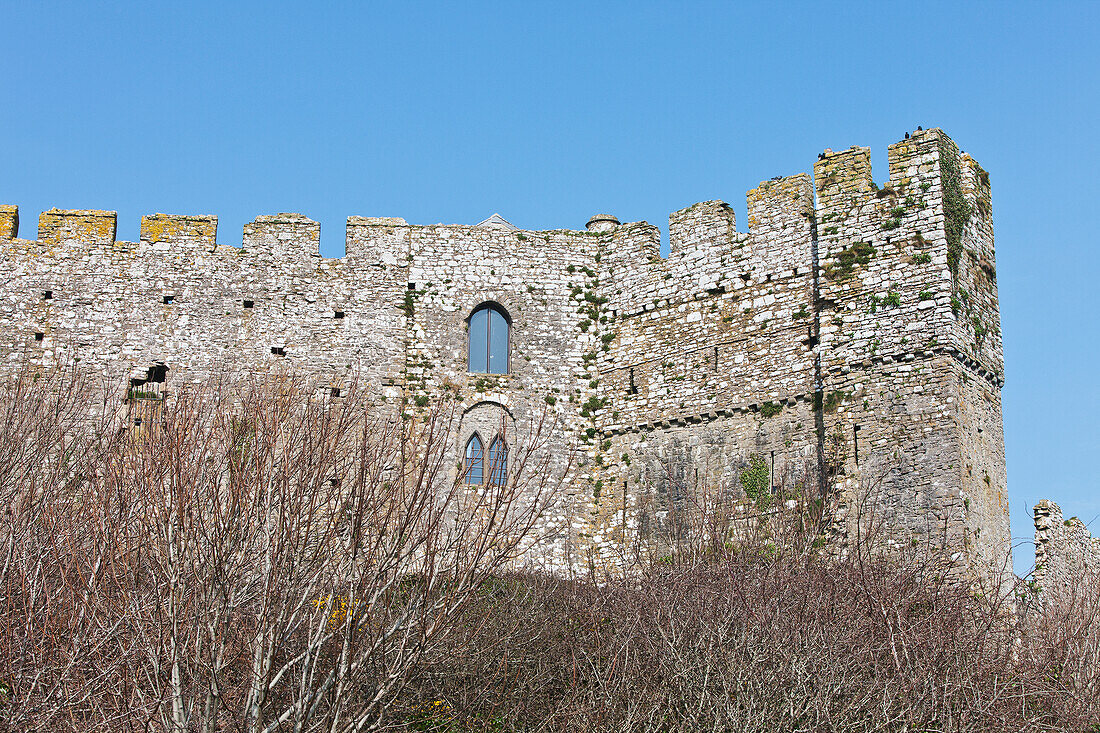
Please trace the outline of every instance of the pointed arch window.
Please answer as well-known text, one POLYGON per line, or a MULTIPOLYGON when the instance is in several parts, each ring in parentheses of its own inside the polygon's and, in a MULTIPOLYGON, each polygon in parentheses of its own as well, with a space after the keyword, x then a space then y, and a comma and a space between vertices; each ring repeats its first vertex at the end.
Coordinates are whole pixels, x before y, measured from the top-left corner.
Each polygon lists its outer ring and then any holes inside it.
POLYGON ((475 373, 506 374, 509 370, 509 320, 503 309, 492 303, 483 303, 474 310, 468 321, 468 371, 475 373))
POLYGON ((483 454, 483 446, 480 437, 475 433, 466 444, 463 468, 464 472, 463 482, 466 484, 481 484, 484 479, 483 454))
POLYGON ((489 451, 489 483, 495 486, 504 486, 506 482, 507 471, 508 449, 502 437, 497 436, 491 444, 489 451))

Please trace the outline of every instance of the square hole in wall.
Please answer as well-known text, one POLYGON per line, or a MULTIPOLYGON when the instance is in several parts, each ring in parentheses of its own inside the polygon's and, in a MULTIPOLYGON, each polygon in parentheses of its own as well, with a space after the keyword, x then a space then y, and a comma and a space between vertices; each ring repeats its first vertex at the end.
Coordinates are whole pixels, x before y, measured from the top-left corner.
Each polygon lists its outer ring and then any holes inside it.
POLYGON ((285 356, 285 349, 282 347, 271 347, 271 353, 278 356, 285 356))
POLYGON ((415 291, 416 289, 416 284, 413 282, 409 282, 408 285, 408 290, 411 291, 415 291))
POLYGON ((35 341, 42 341, 44 338, 44 333, 42 332, 35 332, 34 337, 35 341))
POLYGON ((48 300, 53 298, 53 291, 51 290, 47 290, 43 292, 43 296, 42 296, 44 300, 48 300))
POLYGON ((243 307, 246 309, 252 309, 254 306, 254 301, 252 300, 244 300, 243 303, 243 307))
POLYGON ((334 316, 332 316, 336 319, 342 319, 346 316, 344 311, 334 311, 334 316))
POLYGON ((330 391, 331 397, 337 398, 341 396, 341 389, 337 387, 332 387, 330 391))
POLYGON ((164 295, 162 299, 163 304, 168 305, 172 304, 174 299, 174 295, 164 295))

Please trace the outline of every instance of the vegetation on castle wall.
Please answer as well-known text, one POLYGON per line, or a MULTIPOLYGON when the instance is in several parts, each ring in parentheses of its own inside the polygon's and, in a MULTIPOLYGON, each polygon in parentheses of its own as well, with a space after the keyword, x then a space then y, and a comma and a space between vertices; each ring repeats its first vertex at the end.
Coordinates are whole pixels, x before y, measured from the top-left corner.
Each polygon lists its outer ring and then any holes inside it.
POLYGON ((742 469, 739 478, 740 483, 747 497, 755 503, 759 505, 766 503, 770 498, 770 470, 763 456, 758 453, 753 453, 748 458, 748 465, 742 469))
POLYGON ((948 265, 953 275, 957 277, 963 248, 962 241, 963 232, 971 214, 970 207, 963 194, 958 151, 949 141, 942 139, 939 150, 941 179, 942 183, 945 235, 948 247, 948 265))
POLYGON ((836 280, 846 278, 852 274, 856 266, 865 266, 876 253, 875 247, 868 242, 859 241, 844 247, 838 252, 834 262, 825 268, 825 274, 829 279, 836 280))

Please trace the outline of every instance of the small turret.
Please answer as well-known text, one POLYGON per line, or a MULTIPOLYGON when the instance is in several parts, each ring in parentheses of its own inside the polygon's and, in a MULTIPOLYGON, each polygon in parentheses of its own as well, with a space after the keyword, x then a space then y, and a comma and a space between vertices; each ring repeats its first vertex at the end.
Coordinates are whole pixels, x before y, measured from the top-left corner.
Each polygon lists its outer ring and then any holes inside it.
POLYGON ((587 230, 593 232, 605 232, 610 231, 620 225, 620 221, 615 216, 608 214, 596 214, 589 219, 586 226, 587 230))

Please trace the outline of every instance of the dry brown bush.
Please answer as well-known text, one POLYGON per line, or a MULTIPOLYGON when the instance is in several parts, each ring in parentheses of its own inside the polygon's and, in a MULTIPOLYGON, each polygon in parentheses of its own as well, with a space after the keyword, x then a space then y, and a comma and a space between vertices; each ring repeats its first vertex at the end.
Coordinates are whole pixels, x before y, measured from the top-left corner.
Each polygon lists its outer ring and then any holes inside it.
POLYGON ((636 578, 603 585, 536 575, 512 575, 485 585, 450 646, 428 660, 394 712, 395 721, 413 718, 435 700, 442 711, 422 716, 421 729, 588 731, 724 731, 911 730, 915 731, 1096 730, 1100 722, 1097 597, 1082 607, 1017 624, 1007 609, 938 575, 925 563, 832 561, 810 553, 788 555, 757 544, 692 567, 661 568, 636 578))
POLYGON ((454 445, 454 405, 441 401, 421 420, 402 419, 396 411, 370 405, 365 391, 352 384, 337 400, 287 376, 184 387, 162 404, 143 403, 141 426, 106 398, 100 404, 75 372, 27 373, 0 385, 0 500, 5 508, 0 536, 0 720, 8 730, 143 730, 176 731, 360 730, 373 727, 421 658, 444 640, 469 595, 532 540, 547 501, 555 492, 544 443, 549 424, 512 439, 508 485, 471 490, 446 471, 454 445))

